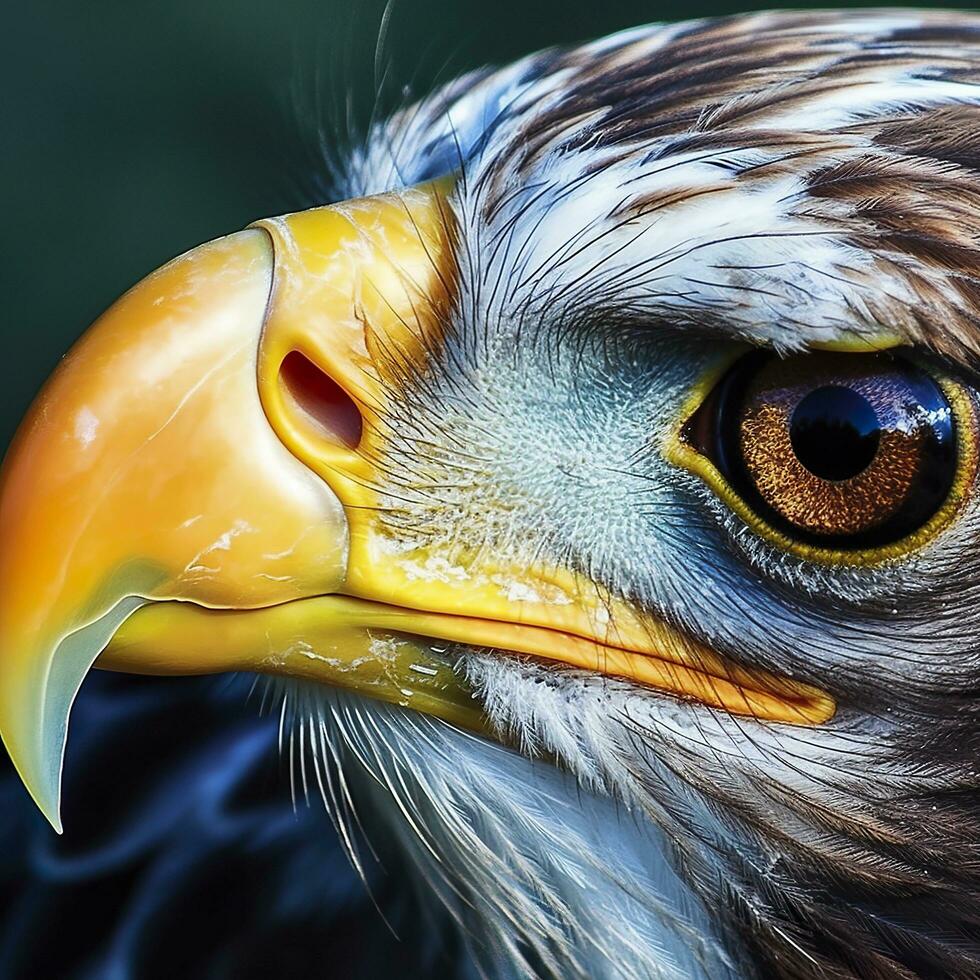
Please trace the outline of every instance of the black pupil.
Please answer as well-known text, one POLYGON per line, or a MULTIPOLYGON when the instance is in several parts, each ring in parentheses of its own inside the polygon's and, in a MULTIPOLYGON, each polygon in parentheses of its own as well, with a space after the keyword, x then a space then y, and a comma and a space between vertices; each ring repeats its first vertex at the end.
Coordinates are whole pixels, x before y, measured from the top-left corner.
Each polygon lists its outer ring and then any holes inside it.
POLYGON ((802 399, 793 413, 790 424, 791 443, 798 459, 811 473, 825 480, 839 481, 854 477, 866 469, 876 454, 880 438, 880 423, 872 406, 861 394, 847 387, 829 385, 814 390, 802 399))

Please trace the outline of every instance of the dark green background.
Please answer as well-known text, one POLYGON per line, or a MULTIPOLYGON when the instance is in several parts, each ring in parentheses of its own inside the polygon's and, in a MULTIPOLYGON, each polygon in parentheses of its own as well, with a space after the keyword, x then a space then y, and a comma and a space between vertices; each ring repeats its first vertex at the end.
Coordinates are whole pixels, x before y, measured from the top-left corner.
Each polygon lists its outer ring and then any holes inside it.
MULTIPOLYGON (((204 0, 163 3, 116 0, 4 0, 0 7, 0 207, 3 247, 0 253, 4 346, 0 447, 5 445, 29 401, 62 352, 121 291, 174 254, 265 215, 315 203, 319 165, 314 132, 322 123, 327 142, 337 145, 349 92, 352 117, 362 124, 370 115, 375 96, 374 55, 384 4, 374 0, 204 0)), ((736 11, 769 4, 620 0, 395 0, 383 56, 389 79, 381 104, 390 104, 405 83, 421 93, 437 79, 477 64, 506 61, 546 45, 591 38, 629 25, 736 11)))

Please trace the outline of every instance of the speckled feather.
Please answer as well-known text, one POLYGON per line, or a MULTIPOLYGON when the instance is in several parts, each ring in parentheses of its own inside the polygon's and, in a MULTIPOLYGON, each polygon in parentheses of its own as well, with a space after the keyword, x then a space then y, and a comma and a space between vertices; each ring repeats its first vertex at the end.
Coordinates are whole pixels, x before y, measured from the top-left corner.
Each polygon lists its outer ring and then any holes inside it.
POLYGON ((635 30, 582 48, 539 54, 501 72, 471 76, 395 117, 353 161, 347 190, 378 191, 466 160, 468 177, 461 205, 471 234, 480 233, 479 277, 506 277, 513 289, 498 301, 522 310, 535 301, 581 308, 581 299, 652 316, 720 319, 719 328, 792 348, 813 340, 861 337, 884 328, 955 357, 977 354, 978 194, 980 21, 966 14, 864 11, 856 14, 769 14, 635 30))

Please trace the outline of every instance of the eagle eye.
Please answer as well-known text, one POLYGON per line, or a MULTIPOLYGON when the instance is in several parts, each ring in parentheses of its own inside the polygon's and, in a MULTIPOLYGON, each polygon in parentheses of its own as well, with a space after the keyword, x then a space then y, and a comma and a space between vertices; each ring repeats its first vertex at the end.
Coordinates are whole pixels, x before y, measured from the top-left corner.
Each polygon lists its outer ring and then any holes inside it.
POLYGON ((932 539, 953 517, 973 477, 976 438, 969 397, 956 381, 935 376, 907 355, 889 352, 865 353, 815 352, 784 357, 756 350, 731 365, 680 428, 679 461, 696 472, 757 531, 790 551, 860 565, 903 553, 932 539))

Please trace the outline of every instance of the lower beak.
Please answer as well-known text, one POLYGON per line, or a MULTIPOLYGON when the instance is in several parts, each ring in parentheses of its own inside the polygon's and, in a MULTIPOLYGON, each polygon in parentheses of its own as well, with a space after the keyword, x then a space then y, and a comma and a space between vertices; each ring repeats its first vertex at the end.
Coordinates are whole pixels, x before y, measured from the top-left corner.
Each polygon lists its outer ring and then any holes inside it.
POLYGON ((733 667, 697 642, 601 593, 593 583, 563 568, 514 566, 498 555, 441 556, 430 546, 395 542, 380 515, 383 449, 394 436, 388 408, 406 371, 423 370, 427 351, 438 345, 449 304, 452 228, 442 183, 274 219, 178 257, 125 295, 82 338, 41 392, 8 452, 0 478, 0 733, 21 776, 43 812, 59 828, 60 775, 70 706, 91 665, 151 674, 244 670, 311 678, 421 710, 474 730, 482 728, 482 712, 440 653, 440 641, 500 648, 624 676, 737 713, 786 722, 819 723, 834 713, 833 701, 814 689, 733 667))

